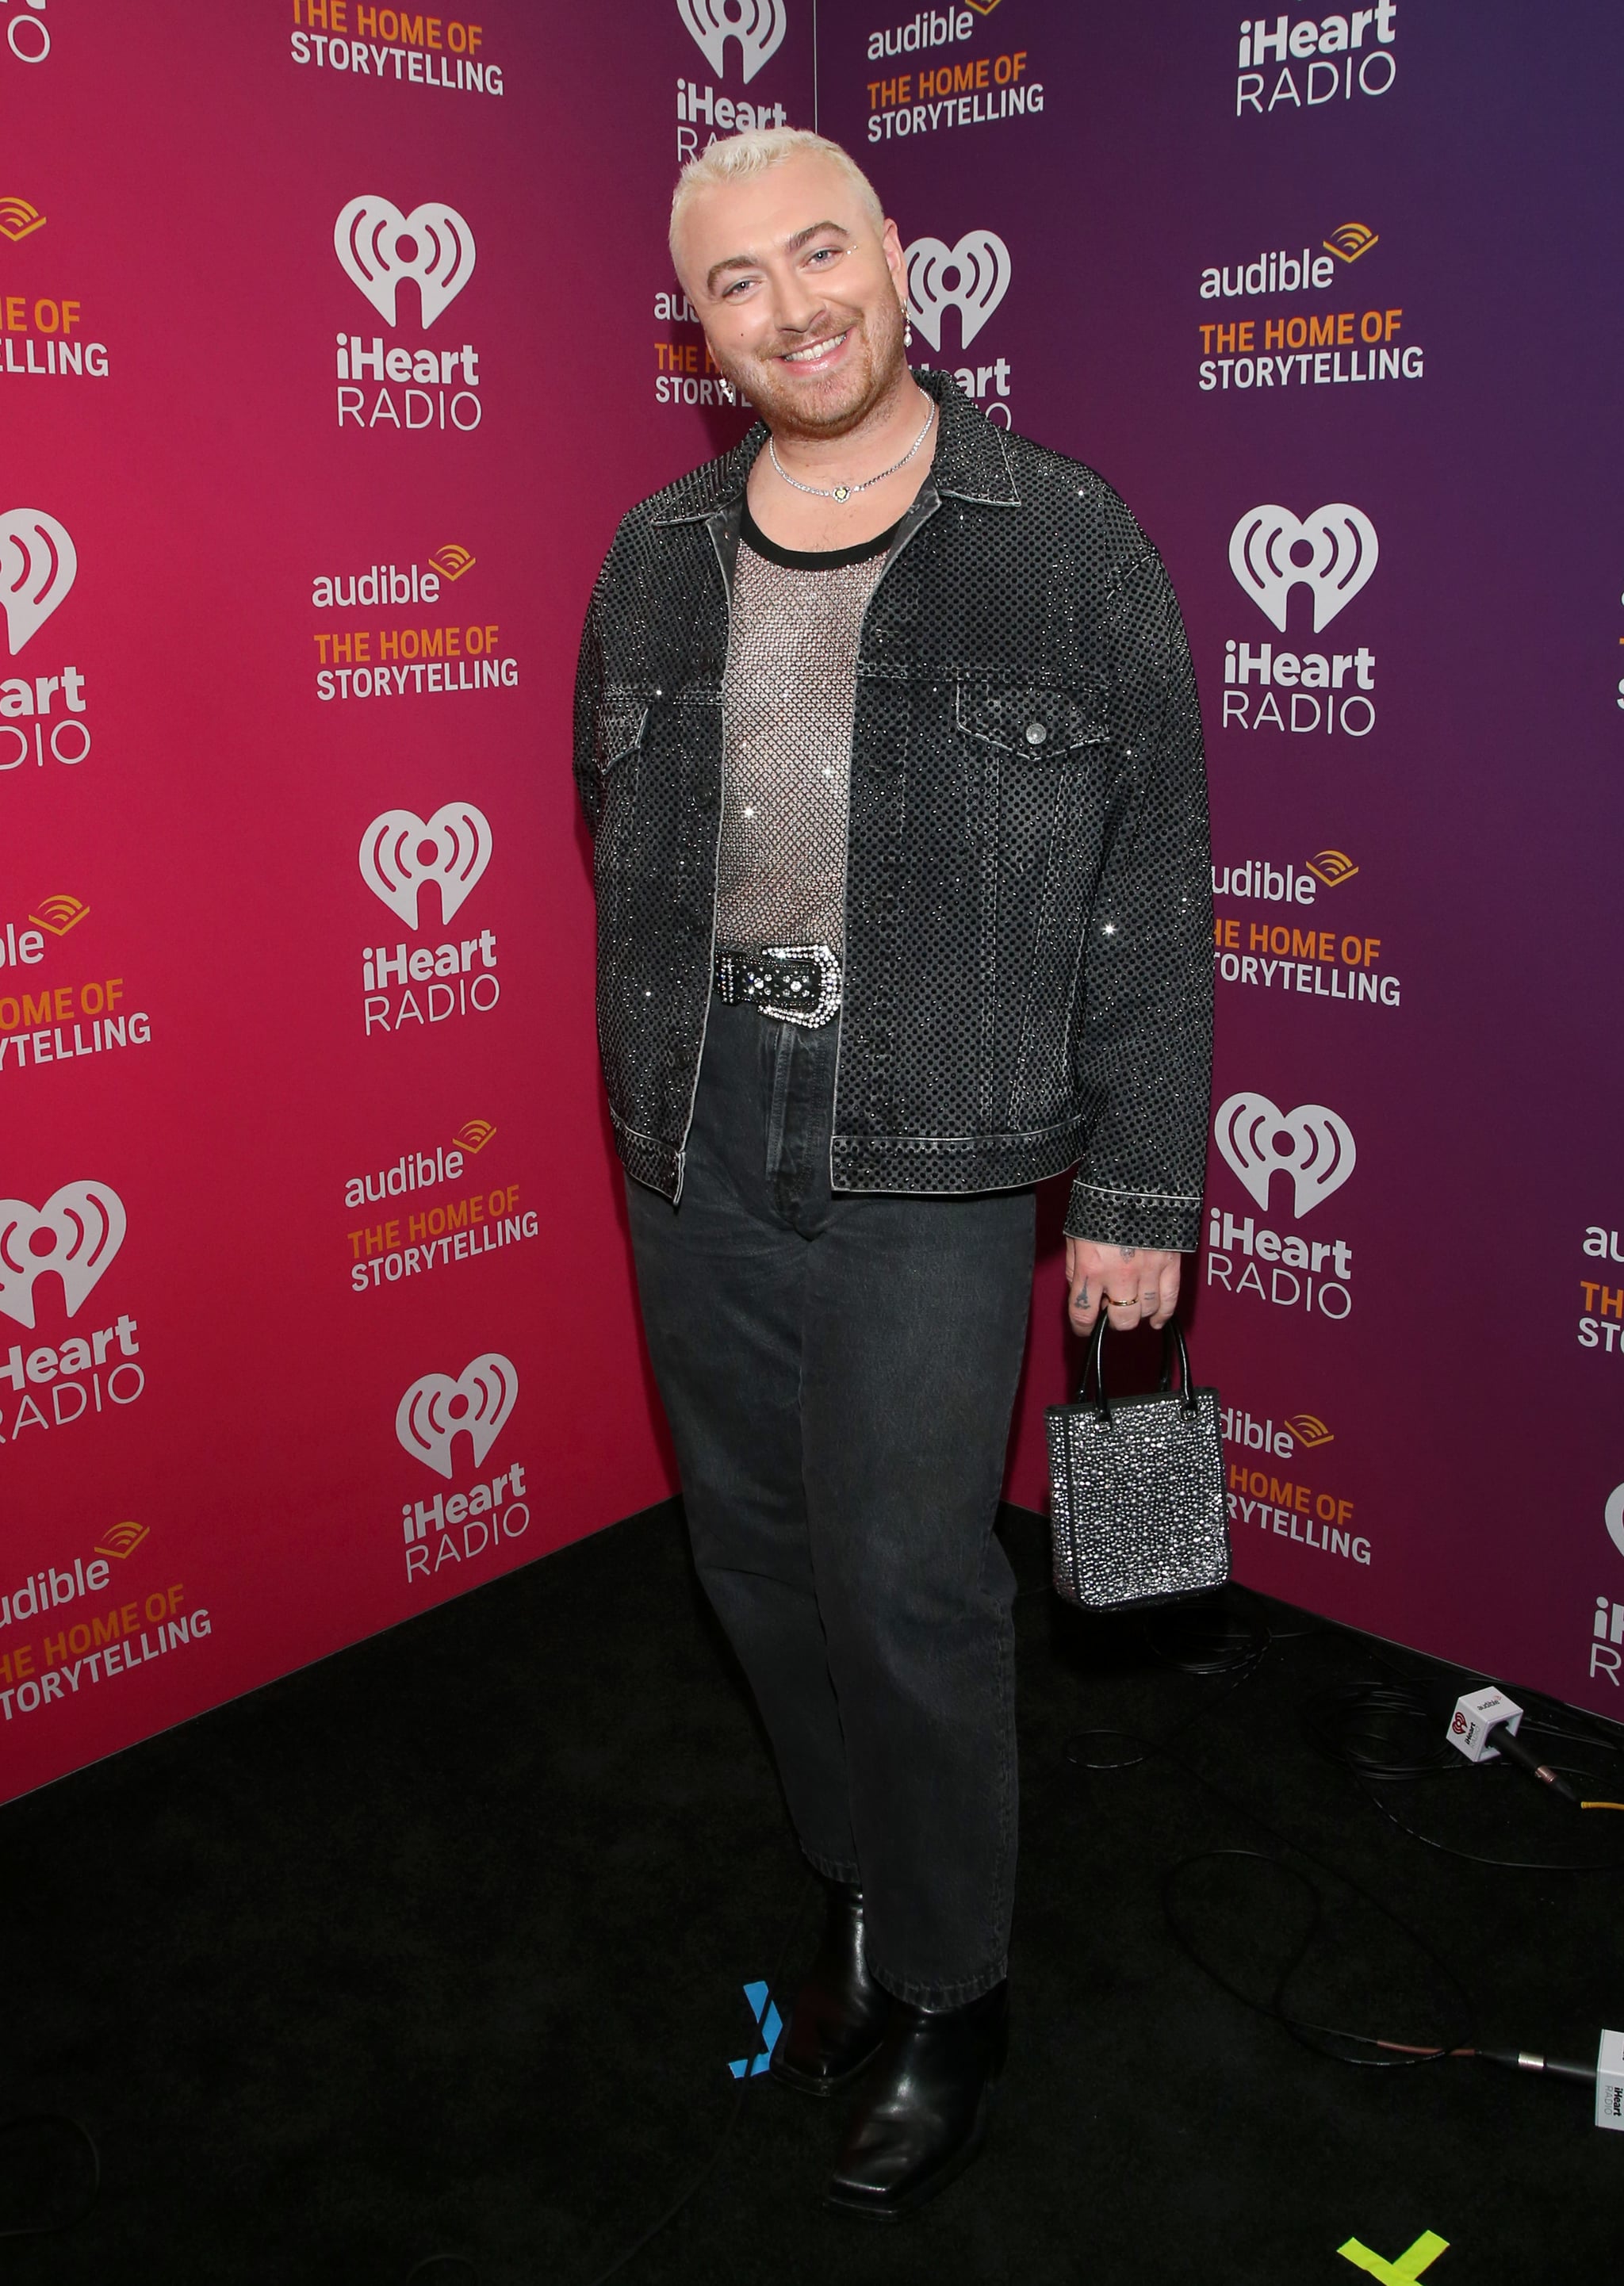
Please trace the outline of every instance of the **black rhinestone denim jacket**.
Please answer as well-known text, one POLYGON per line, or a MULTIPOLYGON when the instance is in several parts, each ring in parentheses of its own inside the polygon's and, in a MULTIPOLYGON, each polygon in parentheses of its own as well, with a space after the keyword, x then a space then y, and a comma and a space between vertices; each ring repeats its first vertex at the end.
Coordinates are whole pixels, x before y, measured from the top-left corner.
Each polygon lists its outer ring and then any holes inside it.
MULTIPOLYGON (((1020 1186, 1076 1166, 1066 1229, 1101 1242, 1189 1250, 1197 1246, 1210 1089, 1212 977, 1208 817, 1199 710, 1183 623, 1163 563, 1117 494, 1091 469, 991 425, 946 374, 918 374, 942 408, 936 459, 895 540, 863 621, 853 737, 844 981, 831 1161, 838 1190, 958 1194, 1020 1186)), ((746 477, 767 432, 759 422, 736 448, 640 504, 623 519, 593 592, 582 640, 575 701, 574 773, 595 845, 598 1037, 618 1149, 633 1178, 677 1199, 711 997, 730 587, 746 477)))

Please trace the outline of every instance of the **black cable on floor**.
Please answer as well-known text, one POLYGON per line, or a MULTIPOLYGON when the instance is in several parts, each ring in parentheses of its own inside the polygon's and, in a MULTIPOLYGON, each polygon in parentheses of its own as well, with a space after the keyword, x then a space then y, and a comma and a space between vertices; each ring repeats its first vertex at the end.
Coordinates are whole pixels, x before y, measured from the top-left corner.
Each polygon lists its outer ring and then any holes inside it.
POLYGON ((1189 1714, 1155 1740, 1139 1740, 1144 1752, 1117 1761, 1084 1762, 1070 1751, 1077 1738, 1114 1736, 1136 1739, 1139 1734, 1106 1728, 1076 1734, 1064 1747, 1068 1760, 1102 1773, 1139 1766, 1152 1748, 1178 1737, 1209 1716, 1214 1700, 1226 1699, 1257 1674, 1276 1644, 1297 1641, 1328 1631, 1320 1624, 1288 1632, 1274 1629, 1266 1613, 1234 1612, 1222 1590, 1218 1595, 1141 1615, 1138 1625, 1143 1639, 1155 1658, 1195 1676, 1227 1678, 1224 1691, 1202 1700, 1189 1714))
MULTIPOLYGON (((1478 1770, 1456 1753, 1445 1736, 1447 1708, 1419 1683, 1404 1676, 1390 1659, 1395 1680, 1359 1678, 1313 1693, 1301 1708, 1304 1726, 1320 1752, 1350 1774, 1366 1801, 1408 1837, 1438 1852, 1491 1869, 1559 1873, 1624 1871, 1624 1856, 1600 1859, 1525 1860, 1496 1856, 1442 1840, 1411 1823, 1375 1789, 1379 1785, 1397 1785, 1439 1775, 1458 1784, 1478 1770)), ((1556 1720, 1525 1691, 1517 1693, 1525 1708, 1523 1734, 1590 1747, 1604 1757, 1604 1768, 1551 1762, 1562 1773, 1611 1790, 1619 1788, 1620 1750, 1604 1737, 1556 1720)))
POLYGON ((73 2227, 85 2219, 94 2207, 100 2187, 101 2164, 99 2148, 87 2128, 69 2116, 55 2113, 23 2115, 0 2123, 0 2136, 8 2137, 30 2128, 58 2126, 65 2128, 79 2141, 89 2158, 89 2187, 83 2204, 77 2211, 59 2220, 0 2227, 0 2240, 51 2235, 73 2227))
MULTIPOLYGON (((1299 2045, 1333 2060, 1362 2068, 1411 2069, 1463 2051, 1468 2035, 1456 2035, 1425 2046, 1399 2043, 1296 2016, 1285 2005, 1290 1984, 1308 1957, 1323 1920, 1323 1897, 1315 1884, 1296 1866, 1267 1851, 1229 1848, 1195 1853, 1170 1867, 1162 1881, 1163 1909, 1173 1940, 1200 1970, 1241 2005, 1274 2022, 1299 2045), (1204 1957, 1179 1921, 1178 1885, 1194 1867, 1225 1858, 1267 1865, 1305 1890, 1312 1904, 1308 1919, 1266 2001, 1250 1996, 1204 1957), (1320 2044, 1328 2040, 1380 2053, 1352 2056, 1320 2044)), ((1265 1617, 1262 1644, 1237 1656, 1234 1671, 1222 1691, 1206 1696, 1194 1712, 1158 1737, 1147 1738, 1125 1729, 1095 1728, 1074 1734, 1062 1751, 1074 1765, 1101 1773, 1133 1768, 1159 1754, 1227 1809, 1364 1902, 1428 1960, 1452 1991, 1468 2028, 1476 2018, 1473 2001, 1454 1970, 1417 1928, 1354 1879, 1292 1840, 1250 1804, 1238 1801, 1172 1749, 1172 1741, 1210 1716, 1216 1700, 1226 1700, 1260 1668, 1275 1642, 1296 1641, 1332 1629, 1315 1627, 1276 1636, 1265 1617), (1134 1756, 1103 1762, 1078 1751, 1084 1741, 1103 1738, 1130 1739, 1141 1748, 1134 1756)), ((1397 1741, 1365 1728, 1372 1715, 1410 1717, 1413 1709, 1407 1699, 1402 1707, 1355 1705, 1354 1753, 1368 1756, 1378 1769, 1440 1768, 1430 1740, 1417 1736, 1402 1755, 1397 1741)), ((1216 1661, 1186 1670, 1218 1675, 1225 1667, 1216 1661)), ((1434 1728, 1432 1733, 1446 1757, 1459 1760, 1434 1728)))
MULTIPOLYGON (((740 2078, 722 2130, 711 2154, 698 2172, 658 2217, 605 2268, 594 2274, 585 2286, 604 2286, 621 2274, 640 2253, 683 2211, 718 2168, 739 2118, 753 2076, 748 2067, 740 2078)), ((780 1984, 808 1903, 818 1886, 816 1877, 810 1875, 800 1892, 781 1944, 778 1958, 768 1981, 769 2006, 780 1984)), ((444 2264, 463 2265, 477 2286, 477 2270, 469 2257, 452 2254, 435 2254, 422 2258, 407 2275, 406 2286, 429 2274, 431 2266, 444 2264)), ((447 2274, 443 2286, 461 2286, 461 2282, 447 2274)), ((430 2280, 429 2286, 440 2286, 439 2280, 430 2280)))

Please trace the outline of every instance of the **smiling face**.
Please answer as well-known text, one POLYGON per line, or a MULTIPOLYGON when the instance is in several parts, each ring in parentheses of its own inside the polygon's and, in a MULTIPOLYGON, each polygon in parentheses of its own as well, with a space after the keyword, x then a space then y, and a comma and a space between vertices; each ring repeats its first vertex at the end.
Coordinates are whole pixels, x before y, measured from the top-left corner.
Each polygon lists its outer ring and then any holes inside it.
POLYGON ((778 434, 836 438, 854 430, 908 380, 903 349, 904 265, 895 225, 876 225, 856 186, 836 161, 808 152, 740 181, 706 185, 682 210, 675 247, 679 270, 718 364, 778 434))

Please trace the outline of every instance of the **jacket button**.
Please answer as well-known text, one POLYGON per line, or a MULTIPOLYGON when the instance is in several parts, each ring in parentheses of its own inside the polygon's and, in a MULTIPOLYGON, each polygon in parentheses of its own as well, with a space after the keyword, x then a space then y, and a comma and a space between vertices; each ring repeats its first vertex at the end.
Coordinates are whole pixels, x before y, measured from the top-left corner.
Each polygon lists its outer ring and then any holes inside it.
POLYGON ((1040 721, 1032 721, 1027 727, 1025 734, 1028 744, 1037 746, 1045 743, 1048 736, 1047 727, 1040 721))

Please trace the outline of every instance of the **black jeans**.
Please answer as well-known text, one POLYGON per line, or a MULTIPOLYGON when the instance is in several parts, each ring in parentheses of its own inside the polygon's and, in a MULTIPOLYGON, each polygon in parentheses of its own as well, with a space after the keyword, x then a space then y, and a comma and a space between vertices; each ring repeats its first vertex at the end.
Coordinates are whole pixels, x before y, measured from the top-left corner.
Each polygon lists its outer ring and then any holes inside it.
POLYGON ((1012 1572, 992 1533, 1029 1305, 1035 1238, 1031 1191, 946 1197, 832 1193, 828 1155, 839 1022, 807 1031, 713 999, 680 1205, 628 1181, 630 1220, 646 1334, 675 1445, 698 1573, 753 1687, 805 1854, 823 1873, 863 1884, 871 1972, 896 1995, 921 2006, 958 2006, 991 1988, 1005 1973, 1017 1843, 1012 1572))

